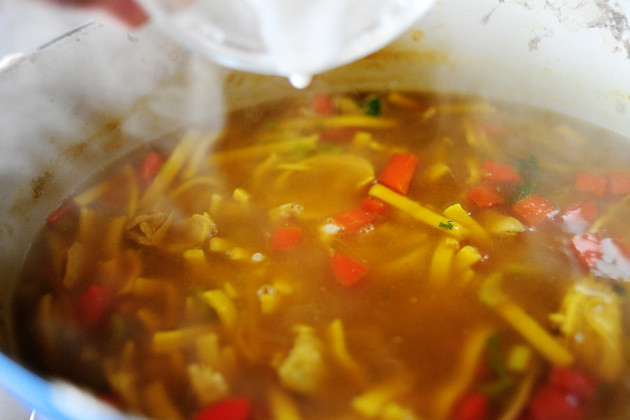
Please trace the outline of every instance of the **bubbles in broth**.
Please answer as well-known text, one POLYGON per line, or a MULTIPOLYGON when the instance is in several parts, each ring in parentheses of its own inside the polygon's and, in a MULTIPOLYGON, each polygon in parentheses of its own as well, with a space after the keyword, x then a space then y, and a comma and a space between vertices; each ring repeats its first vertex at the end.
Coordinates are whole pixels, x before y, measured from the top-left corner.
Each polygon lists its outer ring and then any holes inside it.
POLYGON ((628 280, 630 276, 630 161, 628 140, 555 114, 467 97, 391 92, 330 95, 305 92, 302 97, 233 113, 222 133, 190 133, 136 152, 101 174, 51 212, 26 261, 15 308, 24 360, 41 375, 69 378, 125 411, 162 419, 303 419, 462 420, 621 419, 630 413, 628 381, 628 280))

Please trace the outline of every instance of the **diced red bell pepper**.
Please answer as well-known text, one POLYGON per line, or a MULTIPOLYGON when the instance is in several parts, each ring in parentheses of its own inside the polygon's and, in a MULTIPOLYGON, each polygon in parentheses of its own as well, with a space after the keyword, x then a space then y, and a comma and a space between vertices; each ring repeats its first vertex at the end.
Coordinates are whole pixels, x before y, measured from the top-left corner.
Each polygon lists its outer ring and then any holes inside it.
POLYGON ((48 216, 46 220, 46 224, 51 227, 56 225, 60 220, 67 216, 71 214, 76 210, 76 206, 72 200, 67 200, 56 207, 48 216))
POLYGON ((579 400, 575 395, 568 394, 551 385, 545 385, 534 394, 529 403, 528 408, 529 418, 532 420, 585 420, 584 412, 579 400))
POLYGON ((418 159, 415 155, 395 153, 389 160, 383 169, 378 179, 380 183, 401 194, 406 194, 408 190, 410 183, 418 163, 418 159))
POLYGON ((369 196, 362 200, 360 207, 364 210, 375 214, 382 215, 386 215, 389 210, 388 204, 381 200, 377 198, 369 196))
POLYGON ((111 291, 108 287, 94 284, 89 287, 79 298, 77 304, 77 314, 79 319, 89 328, 94 328, 99 326, 107 316, 111 308, 113 301, 113 295, 111 291))
POLYGON ((617 195, 630 195, 630 171, 614 171, 610 173, 610 190, 612 194, 617 195))
POLYGON ((477 392, 471 392, 463 397, 455 407, 453 415, 453 420, 483 420, 487 418, 489 413, 489 403, 488 399, 484 394, 477 392))
POLYGON ((570 206, 563 212, 561 217, 563 221, 571 223, 572 222, 583 222, 592 223, 599 217, 597 206, 594 202, 581 202, 570 206))
POLYGON ((575 184, 575 188, 579 191, 584 192, 595 195, 601 197, 606 193, 607 184, 607 180, 605 176, 599 175, 584 171, 580 171, 577 175, 575 184))
POLYGON ((368 267, 364 264, 337 253, 333 253, 331 257, 331 264, 336 279, 343 285, 349 287, 354 285, 367 273, 368 267))
POLYGON ((161 155, 154 151, 152 151, 147 154, 143 160, 139 169, 139 174, 140 182, 144 185, 148 185, 153 179, 157 174, 164 163, 165 159, 161 155))
POLYGON ((583 235, 575 235, 572 239, 572 245, 577 254, 578 257, 587 269, 593 269, 602 256, 602 249, 601 238, 596 234, 585 234, 583 235))
POLYGON ((365 225, 375 220, 376 214, 365 210, 361 208, 357 208, 343 213, 333 218, 333 220, 342 232, 353 232, 358 230, 365 225))
POLYGON ((531 226, 536 225, 544 221, 552 218, 557 213, 557 209, 540 195, 533 193, 516 203, 513 207, 514 214, 523 222, 531 226))
POLYGON ((487 181, 497 184, 504 185, 513 185, 520 182, 521 178, 517 171, 510 166, 506 164, 494 161, 484 161, 482 178, 487 181))
POLYGON ((251 403, 249 399, 245 397, 231 397, 215 403, 201 410, 194 418, 196 420, 248 420, 251 416, 251 403))
POLYGON ((580 400, 589 400, 595 395, 597 388, 597 381, 592 377, 572 367, 568 367, 554 366, 551 371, 549 378, 549 384, 568 394, 576 395, 580 400))
POLYGON ((324 116, 328 116, 333 115, 335 111, 335 107, 331 97, 329 95, 320 92, 315 95, 311 104, 311 108, 314 113, 318 115, 324 116))
POLYGON ((295 249, 298 245, 301 239, 302 235, 302 229, 298 227, 279 227, 275 229, 272 239, 271 244, 272 249, 277 250, 290 250, 295 249))
POLYGON ((504 201, 502 196, 497 189, 493 186, 484 184, 467 191, 466 196, 478 207, 483 208, 487 208, 502 204, 504 201))

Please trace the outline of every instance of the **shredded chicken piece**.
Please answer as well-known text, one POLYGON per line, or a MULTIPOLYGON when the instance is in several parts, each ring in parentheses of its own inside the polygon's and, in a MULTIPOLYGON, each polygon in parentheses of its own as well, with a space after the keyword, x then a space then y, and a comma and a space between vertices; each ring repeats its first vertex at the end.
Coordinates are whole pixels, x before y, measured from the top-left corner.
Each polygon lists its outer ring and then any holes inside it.
POLYGON ((288 389, 307 395, 313 394, 320 390, 325 379, 326 371, 322 351, 323 345, 319 338, 316 337, 313 328, 306 326, 299 326, 296 328, 297 334, 293 347, 287 357, 281 364, 278 369, 281 384, 288 389))
POLYGON ((195 214, 188 218, 176 221, 174 215, 163 212, 155 212, 138 216, 126 226, 126 233, 129 238, 140 245, 162 248, 170 252, 183 252, 189 249, 201 247, 208 240, 216 234, 216 225, 208 213, 200 214, 195 214))
POLYGON ((188 367, 188 376, 196 395, 198 401, 202 406, 211 404, 226 396, 228 393, 228 386, 222 374, 206 366, 202 366, 197 364, 190 364, 188 367))
POLYGON ((609 286, 598 282, 593 279, 588 279, 571 287, 565 296, 561 306, 560 313, 552 316, 552 320, 557 322, 563 335, 567 338, 569 346, 580 362, 590 369, 603 380, 612 381, 616 380, 623 374, 625 366, 622 350, 623 327, 622 300, 609 286))

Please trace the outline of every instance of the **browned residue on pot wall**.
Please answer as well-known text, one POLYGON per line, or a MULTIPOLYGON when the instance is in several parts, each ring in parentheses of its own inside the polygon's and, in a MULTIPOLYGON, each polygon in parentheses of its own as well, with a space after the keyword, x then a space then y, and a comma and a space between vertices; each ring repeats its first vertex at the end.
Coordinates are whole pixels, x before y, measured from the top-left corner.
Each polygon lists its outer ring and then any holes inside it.
POLYGON ((34 202, 40 198, 47 187, 54 179, 54 173, 49 170, 45 170, 42 174, 35 178, 31 182, 31 189, 32 191, 31 196, 34 202))

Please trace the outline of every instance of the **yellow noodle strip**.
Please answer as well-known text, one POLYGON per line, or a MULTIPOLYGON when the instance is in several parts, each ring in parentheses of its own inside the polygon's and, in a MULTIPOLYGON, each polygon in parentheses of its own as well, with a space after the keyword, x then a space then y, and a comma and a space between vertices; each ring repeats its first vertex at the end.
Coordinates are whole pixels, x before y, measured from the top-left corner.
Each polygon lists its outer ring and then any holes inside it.
POLYGON ((380 184, 374 184, 369 191, 369 195, 373 196, 382 200, 404 212, 416 219, 436 229, 459 240, 465 239, 469 237, 470 233, 469 229, 456 222, 451 221, 445 217, 426 208, 414 201, 404 196, 399 194, 380 184), (450 225, 450 229, 443 228, 450 225))
POLYGON ((512 347, 509 353, 506 363, 507 368, 512 371, 517 372, 524 372, 530 365, 531 356, 532 352, 530 347, 522 344, 517 344, 512 347))
POLYGON ((412 270, 416 267, 422 267, 422 263, 432 250, 428 242, 415 244, 408 252, 396 258, 385 261, 377 267, 374 267, 374 271, 378 273, 384 278, 392 277, 393 278, 406 275, 410 269, 412 270))
POLYGON ((481 260, 482 256, 478 249, 470 245, 466 245, 459 250, 455 256, 453 264, 454 272, 460 274, 464 273, 480 260, 481 260))
POLYGON ((521 415, 526 404, 529 402, 532 390, 539 377, 540 371, 540 367, 536 366, 527 371, 524 378, 514 394, 514 397, 508 402, 507 407, 503 413, 497 420, 516 420, 521 415))
MULTIPOLYGON (((346 96, 340 96, 336 98, 336 103, 338 110, 340 114, 363 114, 364 112, 359 103, 354 99, 350 97, 346 96)), ((312 110, 310 110, 312 115, 313 115, 312 110)))
POLYGON ((145 208, 156 200, 161 194, 167 190, 188 159, 198 136, 190 133, 185 136, 175 148, 166 162, 162 166, 155 177, 140 201, 140 207, 145 208))
POLYGON ((205 176, 201 176, 190 179, 176 188, 174 191, 169 194, 169 201, 177 201, 178 197, 183 194, 197 187, 210 187, 219 188, 221 184, 216 178, 205 176))
POLYGON ((77 236, 75 241, 82 243, 88 243, 94 240, 98 224, 97 223, 97 215, 95 211, 91 209, 85 207, 80 209, 79 214, 79 227, 77 236))
POLYGON ((152 416, 156 418, 162 418, 172 420, 184 420, 184 419, 172 401, 165 388, 162 382, 156 381, 146 387, 143 392, 143 400, 152 416))
POLYGON ((476 102, 474 103, 445 103, 436 105, 438 111, 442 113, 454 114, 471 113, 494 113, 498 110, 493 106, 487 103, 483 102, 476 102))
POLYGON ((221 366, 222 362, 221 351, 219 345, 219 340, 217 334, 213 332, 201 335, 197 338, 195 344, 197 355, 201 364, 211 368, 217 368, 221 366))
POLYGON ((449 166, 443 162, 439 162, 430 166, 426 169, 424 173, 427 180, 431 182, 437 182, 445 176, 452 173, 449 166))
POLYGON ((484 228, 458 203, 447 207, 442 214, 469 229, 472 239, 483 244, 487 244, 490 240, 490 237, 484 228))
POLYGON ((122 253, 121 243, 125 227, 127 220, 127 216, 120 216, 111 220, 105 233, 103 240, 102 252, 105 258, 115 258, 122 253))
POLYGON ((300 420, 302 419, 297 406, 291 397, 278 388, 276 387, 272 387, 269 392, 269 400, 273 420, 300 420))
POLYGON ((586 137, 569 126, 565 124, 560 124, 553 129, 554 132, 562 137, 566 140, 568 140, 580 146, 583 146, 590 143, 590 140, 586 137))
POLYGON ((205 253, 202 249, 191 249, 184 252, 183 255, 187 268, 191 271, 193 278, 202 278, 210 272, 210 266, 207 261, 205 253))
POLYGON ((104 194, 109 191, 115 186, 118 181, 116 178, 111 178, 88 189, 82 193, 74 197, 73 200, 79 207, 84 207, 89 205, 104 194))
MULTIPOLYGON (((353 147, 358 148, 365 149, 369 149, 375 151, 385 151, 386 147, 374 139, 372 133, 364 131, 357 131, 354 136, 352 142, 353 147)), ((391 148, 389 152, 402 152, 402 150, 397 150, 400 148, 391 148)))
POLYGON ((126 183, 129 189, 129 198, 127 204, 127 215, 130 219, 136 214, 138 206, 139 200, 139 187, 131 165, 125 165, 124 172, 126 179, 126 183))
POLYGON ((279 305, 281 300, 281 297, 273 287, 269 293, 259 293, 258 296, 260 303, 260 308, 262 313, 267 315, 275 312, 279 305))
POLYGON ((420 420, 414 413, 411 409, 402 406, 394 402, 388 402, 384 407, 380 415, 380 420, 420 420))
POLYGON ((537 350, 549 361, 555 365, 566 366, 573 364, 574 360, 574 356, 532 318, 519 306, 506 297, 494 307, 499 314, 533 346, 537 350))
POLYGON ((266 156, 272 153, 285 153, 290 152, 298 148, 315 148, 319 140, 318 135, 311 135, 292 140, 252 146, 237 149, 214 153, 209 156, 207 160, 208 164, 221 163, 237 160, 247 160, 266 156))
POLYGON ((239 187, 234 189, 233 194, 232 196, 234 200, 241 204, 246 205, 249 203, 250 198, 250 194, 244 189, 239 187))
POLYGON ((423 112, 421 120, 424 122, 427 121, 437 115, 438 111, 436 106, 432 105, 423 112))
MULTIPOLYGON (((112 365, 118 365, 118 362, 114 363, 111 359, 107 359, 105 363, 104 374, 109 385, 126 404, 131 411, 139 411, 142 406, 136 384, 136 376, 133 371, 121 368, 114 369, 112 365)), ((128 341, 125 350, 130 348, 133 350, 128 341)))
POLYGON ((391 380, 377 385, 356 397, 351 402, 352 408, 361 415, 367 418, 373 418, 379 415, 387 405, 389 403, 407 390, 409 385, 405 377, 397 380, 391 380))
POLYGON ((465 182, 468 185, 474 186, 480 183, 481 176, 479 164, 476 158, 468 157, 465 160, 466 169, 468 170, 468 177, 465 182))
POLYGON ((76 283, 80 274, 81 268, 83 263, 84 251, 82 244, 80 242, 76 242, 68 248, 67 254, 66 267, 62 284, 63 282, 64 287, 69 288, 73 287, 76 283))
POLYGON ((180 349, 186 346, 195 340, 200 335, 208 332, 208 327, 190 327, 188 328, 183 328, 175 330, 161 331, 154 333, 152 340, 152 350, 157 353, 171 353, 180 349))
POLYGON ((47 350, 43 355, 49 366, 54 366, 58 364, 59 349, 57 346, 57 340, 59 336, 57 329, 57 326, 61 325, 54 313, 53 307, 55 306, 55 302, 53 302, 53 296, 51 293, 47 293, 42 297, 37 305, 37 313, 36 317, 37 321, 37 329, 38 337, 45 346, 47 350))
POLYGON ((265 175, 270 171, 275 169, 280 161, 280 158, 277 152, 271 152, 265 160, 258 164, 252 172, 251 178, 251 185, 252 190, 257 190, 266 186, 267 179, 268 179, 265 175))
POLYGON ((446 237, 439 241, 432 258, 429 268, 429 281, 434 284, 445 284, 450 278, 452 264, 454 255, 459 249, 459 242, 451 237, 446 237))
POLYGON ((414 110, 418 110, 422 108, 422 104, 418 101, 410 97, 399 92, 390 92, 387 97, 388 102, 406 109, 414 110))
POLYGON ((206 156, 211 145, 213 145, 222 133, 217 132, 210 135, 206 135, 197 141, 191 154, 188 164, 184 169, 182 173, 182 178, 185 180, 192 178, 196 175, 203 161, 206 156))
POLYGON ((486 348, 486 343, 488 338, 492 332, 492 328, 483 328, 474 332, 467 340, 464 346, 459 360, 451 381, 442 389, 438 393, 435 399, 434 411, 435 415, 433 417, 438 420, 444 420, 449 416, 455 403, 470 386, 473 382, 482 356, 486 348))
POLYGON ((140 308, 136 313, 136 317, 142 324, 146 329, 150 331, 155 332, 163 328, 163 323, 158 315, 153 310, 145 308, 140 308))
POLYGON ((88 206, 108 192, 120 188, 130 188, 127 206, 128 208, 128 215, 132 215, 135 211, 134 205, 137 205, 137 196, 138 188, 134 173, 130 165, 125 165, 122 174, 104 181, 88 189, 82 193, 75 196, 72 200, 80 207, 84 207, 88 206))
POLYGON ((501 317, 527 340, 531 345, 535 349, 553 364, 564 366, 571 365, 574 361, 574 356, 566 349, 552 336, 519 306, 503 293, 500 288, 500 284, 502 277, 500 273, 495 273, 488 276, 483 282, 479 290, 479 299, 496 310, 501 317))
POLYGON ((230 331, 234 331, 236 325, 238 313, 236 306, 230 297, 221 289, 215 289, 213 290, 207 291, 202 294, 203 298, 216 312, 225 328, 230 331))
POLYGON ((337 318, 330 323, 327 329, 328 338, 330 343, 331 351, 333 356, 339 365, 348 371, 357 384, 363 385, 366 383, 367 379, 364 372, 360 366, 350 354, 347 348, 344 328, 341 320, 337 318))
POLYGON ((386 118, 361 115, 339 115, 325 118, 292 119, 286 120, 280 123, 280 127, 284 129, 303 128, 310 128, 315 130, 319 129, 338 128, 368 128, 379 129, 394 128, 398 126, 399 122, 395 120, 386 118))
POLYGON ((511 216, 505 215, 493 210, 486 210, 483 222, 490 233, 499 236, 508 236, 517 234, 526 230, 525 226, 517 219, 511 216))

